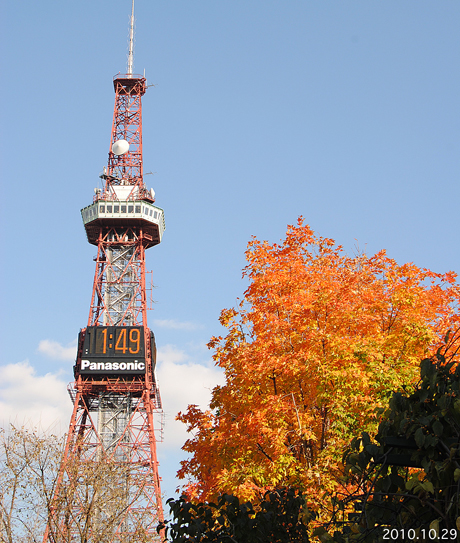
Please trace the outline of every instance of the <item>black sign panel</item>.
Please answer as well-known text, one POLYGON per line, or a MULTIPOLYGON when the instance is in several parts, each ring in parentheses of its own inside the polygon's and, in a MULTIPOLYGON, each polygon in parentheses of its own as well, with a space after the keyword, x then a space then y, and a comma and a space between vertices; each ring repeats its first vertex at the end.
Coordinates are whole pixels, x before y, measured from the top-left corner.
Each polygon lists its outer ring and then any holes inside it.
POLYGON ((145 356, 145 345, 144 326, 87 326, 85 334, 81 356, 80 373, 84 375, 99 374, 144 374, 146 365, 145 356))

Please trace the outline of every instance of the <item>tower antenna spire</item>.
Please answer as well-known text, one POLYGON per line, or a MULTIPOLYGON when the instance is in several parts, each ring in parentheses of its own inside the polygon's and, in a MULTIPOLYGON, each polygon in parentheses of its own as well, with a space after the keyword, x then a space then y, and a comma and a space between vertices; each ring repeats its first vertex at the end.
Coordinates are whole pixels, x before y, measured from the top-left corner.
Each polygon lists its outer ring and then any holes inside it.
POLYGON ((133 74, 133 68, 134 46, 134 0, 132 0, 132 10, 130 22, 129 43, 127 71, 128 76, 133 74))

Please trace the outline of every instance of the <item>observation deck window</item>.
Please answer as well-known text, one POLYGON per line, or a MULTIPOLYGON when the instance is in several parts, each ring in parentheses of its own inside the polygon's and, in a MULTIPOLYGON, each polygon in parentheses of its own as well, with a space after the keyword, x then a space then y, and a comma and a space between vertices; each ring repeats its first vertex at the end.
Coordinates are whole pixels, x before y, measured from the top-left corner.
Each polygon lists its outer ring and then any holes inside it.
POLYGON ((114 205, 114 213, 119 213, 119 205, 114 205))
POLYGON ((112 207, 111 205, 107 205, 107 213, 112 213, 112 207))
POLYGON ((133 205, 129 205, 128 208, 128 213, 133 213, 134 210, 134 206, 133 205))
POLYGON ((154 218, 156 219, 158 215, 157 211, 154 211, 154 218))
POLYGON ((150 216, 154 215, 153 214, 153 210, 151 208, 150 210, 150 216))
POLYGON ((119 212, 123 213, 126 213, 126 205, 121 205, 120 208, 121 206, 121 211, 119 212))
POLYGON ((135 207, 135 213, 140 213, 141 211, 141 206, 137 205, 135 207))
POLYGON ((100 207, 100 212, 103 213, 105 212, 105 207, 106 206, 102 205, 100 207))

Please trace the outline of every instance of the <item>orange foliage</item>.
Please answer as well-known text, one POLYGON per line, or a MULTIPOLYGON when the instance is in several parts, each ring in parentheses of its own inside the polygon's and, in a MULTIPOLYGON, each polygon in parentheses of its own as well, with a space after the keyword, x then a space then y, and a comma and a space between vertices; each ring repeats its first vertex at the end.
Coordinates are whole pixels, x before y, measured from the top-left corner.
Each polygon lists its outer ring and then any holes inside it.
POLYGON ((420 359, 437 346, 447 329, 458 328, 457 304, 460 292, 453 273, 437 274, 410 264, 399 265, 382 251, 371 257, 362 254, 350 258, 333 240, 317 237, 300 217, 297 225, 288 227, 286 239, 281 245, 254 240, 249 243, 246 255, 248 263, 244 271, 251 283, 237 309, 223 310, 219 322, 229 330, 226 337, 212 338, 208 346, 215 350, 214 359, 225 371, 226 385, 213 389, 211 411, 203 412, 193 405, 177 417, 187 425, 192 436, 182 448, 192 456, 183 462, 178 477, 189 479, 189 495, 210 501, 220 492, 234 493, 243 499, 253 499, 265 490, 282 485, 294 485, 303 489, 318 508, 325 494, 336 489, 342 453, 352 437, 362 431, 375 432, 377 425, 376 408, 385 406, 390 392, 418 379, 420 359))

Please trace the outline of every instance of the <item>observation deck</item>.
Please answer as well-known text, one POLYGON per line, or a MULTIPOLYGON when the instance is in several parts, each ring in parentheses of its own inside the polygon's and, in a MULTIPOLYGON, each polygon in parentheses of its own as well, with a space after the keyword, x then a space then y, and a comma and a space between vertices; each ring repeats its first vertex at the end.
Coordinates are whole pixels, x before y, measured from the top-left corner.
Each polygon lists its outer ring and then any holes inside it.
POLYGON ((144 237, 147 241, 145 248, 160 244, 165 228, 164 210, 151 203, 141 200, 110 200, 100 199, 92 204, 82 209, 81 213, 87 236, 89 243, 97 246, 99 237, 100 228, 125 227, 129 226, 132 227, 142 228, 144 237))

